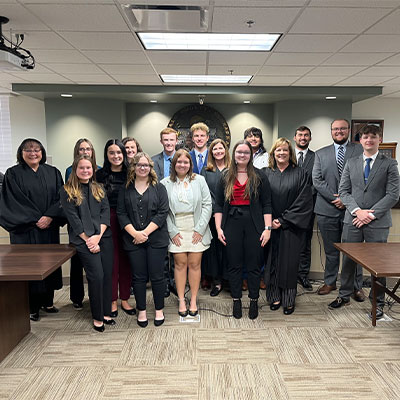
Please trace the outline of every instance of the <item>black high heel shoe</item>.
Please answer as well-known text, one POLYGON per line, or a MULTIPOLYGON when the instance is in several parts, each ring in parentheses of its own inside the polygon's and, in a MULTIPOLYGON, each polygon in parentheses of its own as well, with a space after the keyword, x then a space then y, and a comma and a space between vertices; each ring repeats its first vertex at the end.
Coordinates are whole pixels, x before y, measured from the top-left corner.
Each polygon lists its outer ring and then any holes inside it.
POLYGON ((270 310, 274 311, 279 309, 281 305, 281 302, 280 302, 276 304, 272 303, 270 305, 270 310))
POLYGON ((93 324, 93 329, 97 331, 98 332, 104 332, 105 328, 104 322, 103 325, 99 326, 97 326, 93 324))
POLYGON ((198 309, 194 310, 190 310, 189 308, 188 313, 191 317, 194 317, 198 315, 198 309))
MULTIPOLYGON (((178 310, 178 312, 179 316, 183 317, 187 317, 188 313, 189 315, 189 309, 188 311, 187 307, 186 305, 186 310, 184 311, 179 311, 179 307, 178 310)), ((185 301, 185 306, 186 304, 186 300, 184 299, 181 301, 185 301)), ((180 301, 179 298, 178 301, 180 301)))
POLYGON ((141 321, 137 320, 137 324, 141 327, 144 328, 148 326, 148 321, 147 319, 143 321, 141 321))
POLYGON ((290 315, 294 312, 295 308, 295 306, 291 306, 293 307, 284 307, 284 309, 283 313, 286 315, 290 315))
POLYGON ((104 324, 106 324, 112 326, 116 325, 116 321, 113 319, 103 319, 104 324))
POLYGON ((127 314, 131 316, 136 315, 136 310, 135 308, 129 309, 125 309, 121 304, 121 307, 122 311, 123 311, 127 314))

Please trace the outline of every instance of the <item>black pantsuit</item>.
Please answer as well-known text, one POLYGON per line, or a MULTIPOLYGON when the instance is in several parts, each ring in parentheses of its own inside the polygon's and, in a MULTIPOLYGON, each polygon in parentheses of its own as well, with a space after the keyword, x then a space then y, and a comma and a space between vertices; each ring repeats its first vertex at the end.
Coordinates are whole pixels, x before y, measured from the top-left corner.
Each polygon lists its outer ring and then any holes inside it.
POLYGON ((228 261, 228 273, 231 292, 233 298, 242 298, 242 265, 246 264, 248 275, 248 283, 249 297, 256 300, 259 296, 259 289, 261 274, 261 265, 263 264, 262 249, 260 245, 260 235, 252 222, 250 211, 250 206, 231 206, 229 213, 230 216, 225 225, 224 232, 227 244, 226 246, 228 261))
POLYGON ((142 311, 146 310, 146 284, 149 278, 151 284, 155 307, 156 310, 160 310, 164 308, 164 300, 165 284, 163 264, 167 253, 168 247, 160 248, 153 248, 148 242, 141 245, 138 245, 136 250, 130 251, 127 252, 131 267, 133 279, 133 286, 136 302, 136 307, 138 311, 142 311))
POLYGON ((100 240, 99 244, 101 251, 98 253, 91 253, 85 244, 74 246, 85 270, 88 286, 89 298, 92 316, 94 320, 102 321, 104 316, 110 316, 111 310, 111 296, 112 274, 113 252, 113 245, 111 237, 104 237, 100 240))

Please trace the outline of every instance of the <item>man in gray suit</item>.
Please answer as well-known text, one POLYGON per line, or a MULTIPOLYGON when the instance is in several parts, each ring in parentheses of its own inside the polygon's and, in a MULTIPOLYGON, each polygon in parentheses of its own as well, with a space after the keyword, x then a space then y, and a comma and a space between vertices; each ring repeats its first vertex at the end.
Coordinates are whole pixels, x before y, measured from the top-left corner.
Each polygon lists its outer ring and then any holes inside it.
MULTIPOLYGON (((177 131, 171 128, 165 128, 160 133, 160 141, 163 146, 163 151, 160 153, 153 156, 152 160, 154 163, 154 169, 157 175, 158 180, 160 181, 164 178, 170 176, 170 170, 171 162, 175 154, 178 135, 177 131)), ((169 297, 171 290, 175 294, 176 292, 174 280, 174 268, 173 257, 169 257, 169 252, 165 260, 164 276, 166 281, 166 287, 164 297, 169 297)))
MULTIPOLYGON (((311 182, 315 156, 315 152, 308 148, 312 139, 311 136, 311 130, 306 126, 301 126, 296 129, 294 137, 296 158, 298 166, 306 170, 311 182)), ((313 289, 308 277, 311 264, 311 244, 313 232, 314 220, 315 214, 313 214, 307 229, 304 246, 300 255, 300 259, 298 272, 297 281, 304 289, 310 291, 313 289)), ((316 194, 314 187, 312 187, 313 200, 315 206, 316 194)))
POLYGON ((178 134, 174 129, 170 128, 164 128, 160 133, 160 141, 163 146, 163 151, 158 154, 153 156, 152 159, 154 163, 154 169, 157 175, 159 181, 166 177, 170 176, 170 167, 172 159, 175 154, 175 149, 177 142, 178 134))
MULTIPOLYGON (((379 153, 379 144, 382 140, 382 133, 379 127, 374 125, 367 125, 361 131, 360 142, 363 148, 363 154, 359 157, 348 160, 344 168, 339 188, 339 195, 346 208, 342 242, 387 242, 390 226, 392 226, 391 209, 397 202, 399 198, 399 173, 396 161, 379 153)), ((354 284, 354 272, 357 264, 347 256, 344 256, 341 277, 341 285, 338 298, 328 305, 330 309, 338 308, 349 303, 354 284)), ((380 291, 377 296, 377 318, 383 317, 384 292, 380 291)), ((378 279, 383 285, 387 284, 385 278, 378 279)))
MULTIPOLYGON (((314 211, 317 216, 317 223, 323 240, 326 259, 325 266, 324 281, 324 285, 318 289, 318 294, 323 295, 329 294, 332 290, 336 290, 336 283, 340 261, 340 252, 334 247, 333 243, 340 242, 343 228, 344 211, 345 207, 338 193, 340 178, 345 164, 348 159, 358 156, 362 153, 362 147, 360 144, 350 143, 348 139, 350 132, 350 125, 348 121, 344 119, 338 119, 331 122, 331 133, 334 143, 316 151, 314 165, 312 175, 313 181, 313 185, 317 192, 317 197, 314 211)), ((364 301, 365 297, 362 291, 362 267, 358 265, 356 274, 354 296, 357 301, 364 301)))

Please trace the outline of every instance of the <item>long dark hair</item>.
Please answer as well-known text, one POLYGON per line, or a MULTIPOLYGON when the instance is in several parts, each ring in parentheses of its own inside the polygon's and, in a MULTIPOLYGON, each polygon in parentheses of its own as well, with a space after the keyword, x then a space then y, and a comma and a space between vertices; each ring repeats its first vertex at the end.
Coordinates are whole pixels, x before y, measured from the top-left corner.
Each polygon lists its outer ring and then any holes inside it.
POLYGON ((129 167, 129 162, 128 162, 126 150, 121 140, 117 139, 111 139, 106 142, 104 150, 104 156, 103 169, 105 173, 106 171, 108 175, 111 174, 111 164, 109 160, 108 159, 108 148, 112 145, 117 145, 120 149, 123 155, 122 170, 123 171, 127 171, 129 167))
POLYGON ((44 147, 40 141, 36 139, 32 138, 28 138, 23 140, 23 141, 20 145, 17 150, 17 163, 21 165, 27 165, 27 164, 23 158, 22 154, 24 149, 30 144, 36 144, 40 147, 42 155, 42 157, 39 163, 39 164, 43 164, 47 161, 46 151, 44 147))
POLYGON ((247 165, 246 170, 248 177, 245 189, 244 196, 246 199, 250 199, 252 196, 257 197, 258 193, 258 187, 260 183, 260 178, 256 173, 253 165, 253 161, 252 148, 249 142, 245 140, 239 140, 235 145, 232 152, 232 157, 229 168, 225 172, 223 176, 225 181, 225 199, 228 203, 232 199, 233 195, 233 188, 235 181, 237 178, 237 165, 235 159, 235 151, 239 145, 245 145, 249 148, 250 154, 249 161, 247 165))
POLYGON ((244 132, 244 139, 247 139, 248 136, 252 135, 260 138, 260 144, 259 148, 263 151, 261 152, 264 153, 267 151, 264 146, 264 142, 263 140, 262 133, 261 129, 254 127, 253 127, 246 129, 244 132))

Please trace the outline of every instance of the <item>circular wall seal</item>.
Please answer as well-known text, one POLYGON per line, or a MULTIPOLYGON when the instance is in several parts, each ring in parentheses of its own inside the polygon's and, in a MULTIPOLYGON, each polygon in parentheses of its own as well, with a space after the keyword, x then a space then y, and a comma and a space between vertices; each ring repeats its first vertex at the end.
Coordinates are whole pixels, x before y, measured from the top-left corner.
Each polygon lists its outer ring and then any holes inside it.
POLYGON ((225 141, 229 148, 231 137, 229 128, 227 123, 223 116, 215 109, 206 105, 194 104, 192 105, 186 106, 175 113, 167 126, 174 129, 178 132, 178 142, 176 148, 185 148, 190 151, 193 147, 193 144, 191 139, 190 128, 194 123, 203 122, 210 128, 208 146, 214 139, 219 138, 225 141))

